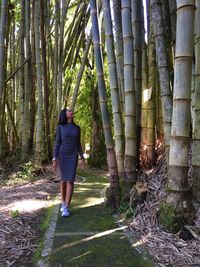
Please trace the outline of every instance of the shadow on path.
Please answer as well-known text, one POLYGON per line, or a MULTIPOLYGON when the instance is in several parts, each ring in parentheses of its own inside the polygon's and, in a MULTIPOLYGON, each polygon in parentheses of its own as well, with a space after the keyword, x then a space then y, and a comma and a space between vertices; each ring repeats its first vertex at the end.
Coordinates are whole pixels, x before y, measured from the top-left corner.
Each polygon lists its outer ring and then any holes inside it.
POLYGON ((113 267, 121 266, 126 267, 150 267, 155 265, 148 259, 131 246, 130 242, 124 234, 122 230, 116 222, 111 214, 104 207, 104 200, 102 196, 102 190, 104 189, 108 182, 107 178, 101 177, 91 176, 86 179, 84 183, 76 185, 72 202, 71 211, 71 216, 67 218, 62 218, 58 212, 57 222, 53 240, 53 248, 48 258, 50 267, 113 267))

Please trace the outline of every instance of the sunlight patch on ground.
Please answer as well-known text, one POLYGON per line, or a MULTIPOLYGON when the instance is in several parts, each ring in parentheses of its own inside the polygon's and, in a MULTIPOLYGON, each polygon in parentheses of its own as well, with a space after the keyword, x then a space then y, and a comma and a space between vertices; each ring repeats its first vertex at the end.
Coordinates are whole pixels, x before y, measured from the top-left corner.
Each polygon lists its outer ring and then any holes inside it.
POLYGON ((121 227, 112 229, 101 232, 89 237, 84 238, 79 240, 68 243, 63 245, 58 248, 56 248, 53 252, 53 253, 57 253, 56 252, 65 248, 67 248, 75 246, 85 242, 91 241, 91 240, 99 238, 105 236, 115 233, 116 231, 120 231, 128 227, 129 226, 123 226, 121 227))
POLYGON ((151 233, 146 234, 148 235, 142 236, 142 238, 140 240, 132 244, 132 247, 135 247, 140 246, 146 243, 147 241, 148 243, 148 238, 151 237, 151 233))
MULTIPOLYGON (((84 199, 84 203, 82 204, 77 204, 76 206, 76 203, 74 203, 74 207, 77 208, 83 208, 92 206, 100 204, 104 202, 104 198, 94 197, 86 197, 88 198, 84 199)), ((75 200, 73 201, 75 202, 75 200)))
POLYGON ((16 201, 11 204, 8 206, 7 207, 10 211, 14 211, 18 210, 20 213, 23 212, 31 212, 36 211, 40 209, 48 207, 52 205, 55 205, 61 202, 57 199, 53 201, 40 200, 34 199, 26 199, 22 200, 16 201))
POLYGON ((72 258, 69 262, 71 262, 75 260, 80 259, 80 258, 90 254, 93 252, 91 251, 87 251, 89 252, 86 252, 78 256, 72 258))

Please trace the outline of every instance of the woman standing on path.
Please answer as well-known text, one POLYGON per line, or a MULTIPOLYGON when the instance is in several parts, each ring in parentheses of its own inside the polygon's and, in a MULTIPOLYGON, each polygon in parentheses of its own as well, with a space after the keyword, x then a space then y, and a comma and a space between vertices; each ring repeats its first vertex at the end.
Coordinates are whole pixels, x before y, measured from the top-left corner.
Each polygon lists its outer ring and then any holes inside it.
POLYGON ((77 166, 78 162, 78 153, 80 154, 81 160, 83 165, 85 165, 85 161, 81 144, 80 139, 81 141, 81 131, 79 126, 75 124, 73 120, 74 116, 73 111, 67 109, 63 109, 60 113, 59 117, 59 121, 56 130, 56 139, 54 148, 53 161, 52 167, 55 174, 57 168, 58 162, 60 167, 61 179, 61 190, 62 202, 60 210, 62 213, 62 217, 66 217, 70 215, 69 210, 71 200, 73 192, 77 166))

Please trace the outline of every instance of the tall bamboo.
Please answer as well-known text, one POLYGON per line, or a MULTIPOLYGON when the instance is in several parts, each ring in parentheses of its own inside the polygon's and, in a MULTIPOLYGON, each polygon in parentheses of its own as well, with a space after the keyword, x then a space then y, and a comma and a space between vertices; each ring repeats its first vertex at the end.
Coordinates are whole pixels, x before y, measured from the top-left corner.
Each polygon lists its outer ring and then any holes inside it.
MULTIPOLYGON (((25 31, 24 33, 25 27, 25 0, 21 0, 20 3, 21 12, 20 23, 19 43, 19 65, 22 65, 25 60, 24 53, 24 39, 25 31)), ((19 112, 18 113, 18 117, 19 125, 22 125, 22 120, 24 116, 24 93, 24 67, 22 67, 19 72, 19 88, 20 86, 19 93, 19 104, 18 108, 19 112)), ((20 143, 22 143, 22 127, 19 128, 20 143)), ((21 149, 21 146, 20 147, 21 149)))
POLYGON ((168 187, 169 193, 167 201, 177 206, 177 212, 180 211, 182 215, 187 207, 188 208, 185 196, 189 189, 188 186, 188 155, 189 149, 190 127, 190 113, 191 91, 192 62, 193 54, 193 46, 194 24, 195 0, 177 0, 177 21, 176 42, 175 65, 174 91, 173 94, 173 105, 172 126, 170 144, 169 165, 169 169, 168 173, 169 181, 168 187))
POLYGON ((123 51, 123 47, 122 32, 122 28, 121 9, 121 1, 115 0, 113 0, 113 8, 114 22, 115 32, 114 30, 115 36, 115 40, 116 40, 115 44, 116 54, 117 72, 118 76, 120 93, 120 98, 122 113, 124 112, 124 71, 123 64, 124 66, 123 51))
POLYGON ((110 177, 110 190, 111 195, 109 201, 111 206, 117 207, 119 205, 120 199, 119 184, 119 180, 117 168, 117 163, 115 154, 114 150, 112 134, 110 121, 107 103, 106 89, 105 85, 104 74, 103 66, 102 53, 100 46, 99 25, 98 26, 97 9, 96 0, 90 0, 90 8, 92 23, 93 42, 94 46, 94 52, 96 60, 96 65, 98 84, 98 89, 100 101, 100 105, 103 125, 107 154, 107 160, 109 169, 110 177))
POLYGON ((5 109, 4 110, 5 105, 4 100, 3 102, 5 86, 4 82, 5 78, 5 40, 6 34, 7 16, 7 12, 8 0, 2 0, 1 3, 1 9, 0 28, 0 159, 2 159, 5 155, 6 151, 5 150, 5 109))
MULTIPOLYGON (((22 143, 21 156, 23 160, 26 157, 30 150, 30 95, 31 89, 30 91, 31 83, 31 65, 29 60, 25 66, 24 73, 25 88, 24 86, 24 107, 22 125, 22 143)), ((26 60, 30 56, 31 52, 30 41, 30 0, 26 0, 25 3, 25 58, 26 60)))
POLYGON ((147 128, 148 110, 148 102, 146 98, 145 100, 145 93, 148 87, 148 67, 147 50, 147 46, 143 38, 143 42, 142 59, 142 95, 141 120, 141 144, 142 146, 147 144, 147 128))
MULTIPOLYGON (((135 67, 134 71, 135 81, 136 106, 136 117, 137 137, 137 148, 139 149, 141 130, 141 107, 142 87, 142 54, 143 36, 144 32, 143 29, 144 25, 143 10, 143 4, 141 0, 131 0, 132 14, 132 27, 134 39, 134 57, 135 67)), ((139 155, 139 150, 138 153, 139 155)))
POLYGON ((200 94, 200 59, 199 61, 200 53, 200 29, 199 25, 200 19, 200 2, 196 0, 195 24, 195 60, 195 87, 194 108, 194 112, 195 116, 194 121, 193 138, 192 153, 192 163, 193 171, 192 175, 193 179, 193 196, 197 202, 200 202, 200 179, 199 175, 200 171, 200 100, 199 102, 200 94))
POLYGON ((69 0, 68 1, 62 0, 61 2, 61 6, 60 11, 61 9, 60 24, 60 30, 59 47, 59 51, 58 70, 58 110, 60 110, 62 109, 62 105, 63 87, 63 66, 64 60, 63 55, 64 37, 64 31, 66 19, 68 4, 69 6, 69 0))
POLYGON ((91 30, 86 43, 85 50, 84 50, 82 59, 80 68, 78 73, 76 82, 75 87, 73 93, 72 101, 70 107, 70 109, 74 110, 78 94, 78 92, 80 85, 82 77, 85 67, 86 60, 90 49, 92 38, 92 30, 91 30))
POLYGON ((160 88, 161 97, 162 101, 163 121, 164 127, 165 149, 166 149, 167 159, 168 159, 169 150, 170 142, 171 129, 172 107, 172 94, 170 90, 170 81, 168 64, 167 55, 167 48, 166 41, 164 33, 164 28, 162 15, 161 2, 160 0, 151 0, 151 5, 153 24, 154 31, 155 35, 156 55, 158 70, 159 74, 160 88))
POLYGON ((155 40, 153 30, 152 14, 151 13, 150 22, 149 45, 148 48, 148 66, 149 72, 148 81, 149 99, 147 103, 148 107, 147 124, 147 144, 146 142, 147 148, 147 163, 150 164, 154 162, 155 150, 155 134, 156 114, 156 57, 155 44, 155 40))
POLYGON ((47 142, 47 148, 48 158, 51 158, 52 152, 50 138, 50 134, 49 107, 49 88, 47 72, 47 68, 46 51, 46 44, 45 27, 45 23, 44 19, 45 13, 43 0, 40 0, 40 12, 41 16, 40 23, 41 45, 42 58, 43 66, 43 71, 44 91, 44 100, 45 120, 45 135, 47 142))
POLYGON ((176 19, 177 15, 176 17, 177 3, 177 1, 171 0, 169 0, 169 4, 171 16, 170 15, 171 21, 171 25, 172 39, 172 43, 174 48, 175 48, 176 32, 176 23, 177 25, 176 21, 177 17, 176 19))
POLYGON ((157 137, 158 141, 163 144, 164 142, 164 133, 163 120, 162 103, 160 93, 160 85, 159 80, 158 73, 157 71, 156 86, 156 117, 156 123, 157 137))
POLYGON ((170 12, 169 1, 161 0, 162 8, 162 15, 163 19, 164 31, 166 43, 167 57, 167 61, 170 77, 171 88, 172 86, 173 88, 174 70, 174 50, 172 38, 171 21, 171 16, 170 12))
POLYGON ((39 0, 35 0, 35 16, 34 20, 35 26, 35 42, 36 62, 36 69, 37 79, 38 99, 37 113, 36 130, 36 140, 35 153, 37 161, 40 162, 41 158, 40 158, 43 147, 43 97, 43 89, 42 68, 41 56, 40 45, 40 11, 39 13, 40 7, 39 0))
POLYGON ((124 57, 124 80, 125 102, 125 159, 124 164, 125 176, 125 180, 127 188, 127 192, 131 188, 136 181, 137 177, 136 165, 137 163, 137 146, 136 123, 136 101, 135 97, 134 76, 134 64, 133 45, 133 41, 131 19, 131 0, 122 0, 122 29, 123 35, 124 57))
POLYGON ((31 0, 31 77, 32 77, 31 81, 31 85, 30 108, 31 111, 30 116, 30 141, 31 151, 33 148, 35 132, 35 124, 36 106, 36 99, 35 95, 36 91, 36 80, 35 57, 35 35, 34 22, 35 4, 35 0, 31 0))
POLYGON ((53 72, 53 95, 54 95, 53 99, 52 118, 51 127, 52 125, 51 132, 55 132, 57 117, 58 112, 57 103, 57 93, 58 75, 58 50, 59 32, 59 26, 58 28, 59 22, 59 15, 58 17, 59 9, 59 1, 57 0, 55 0, 55 12, 54 10, 55 22, 54 28, 55 32, 54 45, 54 53, 53 72))
POLYGON ((110 1, 108 0, 104 0, 102 1, 103 5, 104 21, 105 32, 105 36, 107 55, 108 64, 109 72, 109 77, 111 94, 112 110, 114 125, 115 150, 119 175, 123 177, 124 169, 124 146, 123 129, 122 116, 120 108, 120 103, 118 83, 117 72, 115 53, 114 46, 114 40, 113 36, 112 23, 110 5, 110 1))

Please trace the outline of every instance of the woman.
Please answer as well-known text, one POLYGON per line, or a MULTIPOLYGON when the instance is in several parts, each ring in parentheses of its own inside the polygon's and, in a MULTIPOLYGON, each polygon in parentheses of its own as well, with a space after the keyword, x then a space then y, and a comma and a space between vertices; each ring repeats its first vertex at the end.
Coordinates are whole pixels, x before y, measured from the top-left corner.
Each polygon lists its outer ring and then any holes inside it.
POLYGON ((56 130, 56 140, 54 150, 53 158, 53 162, 52 167, 55 174, 57 166, 59 162, 61 177, 61 190, 62 202, 60 210, 62 214, 62 217, 66 217, 70 215, 69 209, 74 187, 74 183, 75 179, 78 160, 78 152, 81 158, 82 164, 85 165, 85 161, 81 144, 80 140, 81 135, 81 131, 79 126, 75 124, 73 120, 74 116, 73 111, 67 109, 63 109, 60 113, 59 117, 59 121, 56 130))

